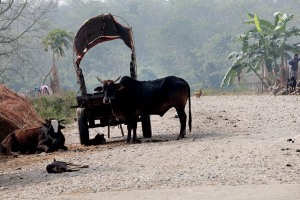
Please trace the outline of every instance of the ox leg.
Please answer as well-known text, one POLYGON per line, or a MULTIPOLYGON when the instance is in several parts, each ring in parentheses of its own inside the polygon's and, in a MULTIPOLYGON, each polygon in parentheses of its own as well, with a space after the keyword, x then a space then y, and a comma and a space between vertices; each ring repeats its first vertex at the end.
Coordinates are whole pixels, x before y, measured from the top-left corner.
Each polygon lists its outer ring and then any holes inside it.
POLYGON ((137 120, 136 119, 132 120, 131 120, 130 124, 129 122, 127 126, 128 132, 127 142, 129 143, 131 140, 131 131, 132 129, 133 133, 132 143, 138 143, 142 142, 137 138, 137 131, 136 133, 137 127, 137 120))
POLYGON ((136 132, 137 128, 137 122, 136 119, 133 127, 133 137, 132 142, 135 143, 141 143, 141 142, 137 137, 137 130, 136 132))
POLYGON ((41 144, 37 146, 37 150, 39 151, 46 152, 46 153, 50 151, 50 149, 47 145, 43 145, 41 144))
POLYGON ((177 140, 180 139, 184 138, 186 134, 186 126, 187 116, 184 110, 185 109, 177 109, 176 108, 177 112, 180 122, 180 133, 178 137, 177 136, 177 140))
POLYGON ((128 135, 127 136, 127 143, 130 143, 131 139, 131 132, 132 128, 130 124, 127 124, 128 135))
POLYGON ((119 126, 121 130, 122 136, 124 136, 123 127, 122 129, 122 124, 119 124, 119 126))
POLYGON ((50 151, 50 147, 46 145, 47 141, 47 139, 43 139, 45 140, 41 140, 38 144, 36 149, 37 151, 48 152, 50 151))

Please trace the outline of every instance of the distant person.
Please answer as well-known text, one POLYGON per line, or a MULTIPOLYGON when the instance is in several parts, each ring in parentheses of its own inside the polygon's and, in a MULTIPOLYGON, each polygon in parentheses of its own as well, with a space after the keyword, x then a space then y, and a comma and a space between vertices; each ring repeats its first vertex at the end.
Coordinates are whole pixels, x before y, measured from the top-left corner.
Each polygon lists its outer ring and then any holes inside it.
POLYGON ((298 63, 300 60, 300 58, 298 58, 298 54, 294 54, 294 57, 291 59, 290 59, 288 63, 289 63, 291 69, 290 72, 290 77, 294 76, 297 81, 298 79, 298 63))

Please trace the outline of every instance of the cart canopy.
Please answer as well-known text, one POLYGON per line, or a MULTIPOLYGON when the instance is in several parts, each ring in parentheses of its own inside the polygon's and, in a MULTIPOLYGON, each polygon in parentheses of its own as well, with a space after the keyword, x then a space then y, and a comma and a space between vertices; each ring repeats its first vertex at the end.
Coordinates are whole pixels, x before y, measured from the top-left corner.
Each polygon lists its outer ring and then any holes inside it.
POLYGON ((112 40, 117 39, 122 39, 127 46, 134 52, 134 46, 133 41, 132 32, 130 27, 126 27, 117 22, 111 14, 103 15, 104 14, 88 19, 80 28, 75 36, 74 41, 74 50, 76 54, 76 62, 79 63, 87 51, 96 45, 103 42, 112 40))

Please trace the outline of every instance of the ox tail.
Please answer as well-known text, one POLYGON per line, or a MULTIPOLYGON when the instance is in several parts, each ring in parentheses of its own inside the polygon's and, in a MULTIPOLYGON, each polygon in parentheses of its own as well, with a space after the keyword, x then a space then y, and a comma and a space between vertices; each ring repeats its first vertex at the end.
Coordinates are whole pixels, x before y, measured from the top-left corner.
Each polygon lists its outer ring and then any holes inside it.
POLYGON ((190 87, 188 83, 187 82, 188 87, 188 91, 189 105, 189 118, 188 122, 189 126, 189 132, 191 132, 192 128, 192 121, 191 106, 191 102, 190 91, 190 87))

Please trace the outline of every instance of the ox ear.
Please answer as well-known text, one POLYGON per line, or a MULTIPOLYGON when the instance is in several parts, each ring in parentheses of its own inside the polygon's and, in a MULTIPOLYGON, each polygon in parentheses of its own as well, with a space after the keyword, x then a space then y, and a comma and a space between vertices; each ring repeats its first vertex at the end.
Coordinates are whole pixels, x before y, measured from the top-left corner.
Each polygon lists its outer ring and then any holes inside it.
POLYGON ((41 122, 44 127, 49 128, 51 126, 49 121, 49 124, 47 121, 46 123, 42 122, 41 122))
POLYGON ((64 129, 65 127, 66 126, 60 125, 59 124, 58 130, 64 129))
POLYGON ((125 88, 122 84, 118 83, 114 85, 116 86, 115 87, 117 91, 120 91, 124 89, 125 88))
POLYGON ((102 92, 103 91, 103 87, 101 86, 97 87, 93 90, 97 92, 102 92))
MULTIPOLYGON (((53 119, 45 119, 46 124, 48 125, 52 124, 51 123, 51 120, 53 119)), ((43 125, 45 125, 45 123, 42 122, 43 125)))

